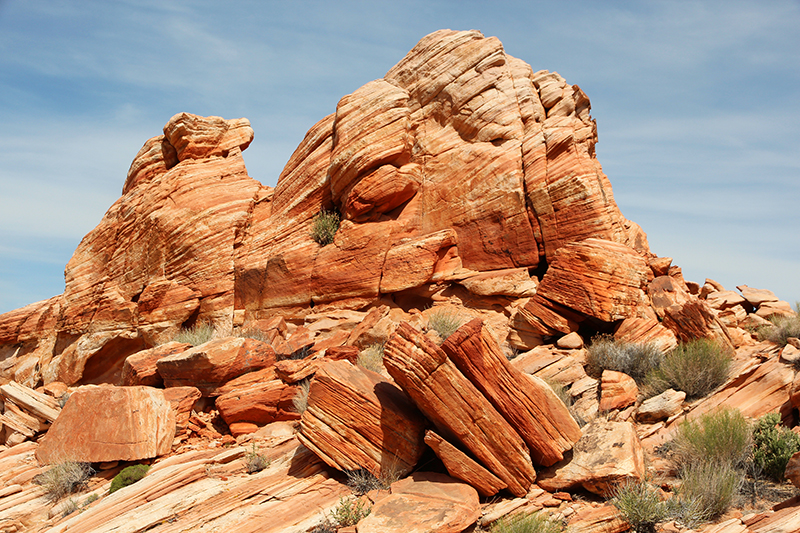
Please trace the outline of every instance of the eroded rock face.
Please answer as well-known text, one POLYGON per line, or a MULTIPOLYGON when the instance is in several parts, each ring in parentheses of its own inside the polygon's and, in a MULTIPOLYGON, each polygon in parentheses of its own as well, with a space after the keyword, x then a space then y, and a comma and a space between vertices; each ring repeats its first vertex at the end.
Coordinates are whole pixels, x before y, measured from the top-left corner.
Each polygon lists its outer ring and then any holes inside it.
POLYGON ((37 449, 36 456, 41 463, 47 464, 70 460, 86 462, 129 461, 151 458, 169 453, 176 430, 175 412, 161 390, 148 387, 114 387, 103 386, 80 388, 73 393, 37 449))
MULTIPOLYGON (((339 307, 360 308, 385 295, 449 279, 465 268, 473 274, 455 276, 479 297, 531 296, 537 287, 529 272, 569 243, 599 238, 646 254, 647 246, 643 232, 619 213, 608 181, 595 158, 596 129, 586 95, 554 73, 533 70, 525 63, 506 54, 497 38, 484 38, 479 32, 442 30, 423 38, 387 75, 342 98, 335 112, 312 127, 284 169, 274 190, 248 177, 241 155, 254 136, 247 120, 179 114, 169 120, 162 135, 148 140, 132 162, 122 195, 78 248, 66 269, 66 288, 63 296, 0 319, 1 342, 19 344, 26 324, 35 332, 4 369, 3 379, 81 383, 120 383, 122 364, 127 356, 169 339, 182 325, 204 320, 223 327, 270 318, 278 309, 337 301, 339 307), (309 237, 313 218, 322 209, 337 209, 344 218, 332 244, 322 247, 309 237)), ((623 314, 618 301, 589 310, 572 299, 564 304, 610 321, 623 314)), ((551 281, 543 292, 555 298, 551 281)))

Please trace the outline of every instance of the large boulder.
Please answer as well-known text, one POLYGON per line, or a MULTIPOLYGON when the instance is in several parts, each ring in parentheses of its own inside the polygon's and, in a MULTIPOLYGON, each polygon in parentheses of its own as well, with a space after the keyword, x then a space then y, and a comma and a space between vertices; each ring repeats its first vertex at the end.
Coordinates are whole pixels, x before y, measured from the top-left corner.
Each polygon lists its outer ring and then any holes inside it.
POLYGON ((170 452, 176 429, 175 413, 161 390, 142 386, 133 387, 87 386, 73 392, 58 417, 42 440, 36 452, 36 457, 41 463, 50 464, 69 460, 85 462, 130 461, 153 458, 170 452))
POLYGON ((644 452, 636 432, 635 426, 628 422, 607 422, 598 420, 584 427, 582 437, 574 447, 572 457, 540 473, 537 483, 540 487, 552 492, 580 487, 590 492, 609 498, 617 486, 624 482, 642 479, 645 473, 644 452))

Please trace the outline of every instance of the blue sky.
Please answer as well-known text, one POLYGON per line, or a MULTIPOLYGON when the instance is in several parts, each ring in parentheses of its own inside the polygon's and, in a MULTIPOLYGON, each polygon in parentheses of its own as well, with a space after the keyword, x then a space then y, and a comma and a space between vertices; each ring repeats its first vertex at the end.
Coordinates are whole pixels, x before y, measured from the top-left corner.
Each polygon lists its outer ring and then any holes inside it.
POLYGON ((63 292, 63 268, 79 242, 119 196, 130 162, 146 139, 159 134, 169 118, 180 111, 251 120, 256 139, 244 155, 251 176, 270 186, 309 127, 334 109, 338 100, 367 82, 381 77, 423 36, 440 28, 477 29, 501 39, 507 52, 540 69, 556 71, 589 94, 600 134, 597 152, 623 214, 643 226, 655 254, 673 257, 688 279, 702 283, 707 276, 731 289, 740 284, 769 289, 791 303, 800 300, 800 10, 799 1, 598 2, 594 0, 549 2, 406 1, 402 2, 130 1, 0 0, 0 313, 63 292))

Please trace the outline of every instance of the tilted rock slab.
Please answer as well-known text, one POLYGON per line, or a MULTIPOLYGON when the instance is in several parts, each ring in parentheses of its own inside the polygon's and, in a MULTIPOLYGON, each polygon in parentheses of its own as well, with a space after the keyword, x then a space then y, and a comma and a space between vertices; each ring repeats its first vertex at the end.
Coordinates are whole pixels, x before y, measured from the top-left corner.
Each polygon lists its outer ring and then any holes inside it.
POLYGON ((427 430, 425 434, 425 442, 441 460, 450 475, 467 483, 473 487, 484 497, 492 496, 507 486, 504 482, 495 476, 463 452, 431 430, 427 430))
POLYGON ((460 328, 443 343, 442 349, 461 371, 483 394, 511 425, 529 446, 533 462, 547 467, 563 459, 563 453, 571 448, 581 436, 580 428, 563 403, 542 380, 526 375, 509 363, 491 333, 484 327, 481 319, 474 319, 460 328))
POLYGON ((184 386, 193 386, 198 388, 204 396, 215 396, 220 393, 219 389, 228 381, 253 371, 274 366, 277 354, 269 344, 254 339, 237 337, 225 337, 214 339, 188 350, 160 358, 156 363, 158 373, 162 376, 167 387, 184 386))
POLYGON ((331 466, 343 471, 366 469, 377 477, 392 475, 404 476, 412 470, 424 451, 424 419, 402 391, 395 385, 378 374, 355 366, 345 360, 328 362, 319 369, 310 385, 307 408, 302 414, 299 438, 303 444, 331 466))
POLYGON ((489 470, 508 485, 509 491, 518 496, 524 496, 536 478, 529 451, 521 437, 483 395, 457 368, 444 351, 407 323, 401 323, 384 348, 384 365, 391 376, 398 383, 427 418, 433 422, 440 434, 448 440, 460 443, 468 450, 489 470))
POLYGON ((91 386, 75 390, 37 449, 36 456, 41 463, 50 464, 69 460, 85 462, 131 461, 156 457, 170 452, 176 429, 175 413, 161 390, 143 386, 133 387, 91 386))
POLYGON ((221 416, 235 437, 243 432, 237 430, 237 424, 244 422, 260 426, 276 421, 296 420, 301 417, 293 405, 293 398, 298 394, 299 386, 287 385, 282 380, 272 380, 266 382, 249 385, 221 395, 216 399, 215 404, 221 416))

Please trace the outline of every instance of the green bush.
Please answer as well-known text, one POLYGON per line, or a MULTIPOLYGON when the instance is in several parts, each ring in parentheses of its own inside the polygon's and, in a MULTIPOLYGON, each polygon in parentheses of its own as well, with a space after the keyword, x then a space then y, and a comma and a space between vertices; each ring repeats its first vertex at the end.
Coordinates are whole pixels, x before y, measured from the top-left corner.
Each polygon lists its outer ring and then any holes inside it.
POLYGON ((113 478, 109 491, 109 494, 113 493, 120 489, 128 486, 144 478, 150 468, 150 465, 140 464, 132 465, 125 468, 113 478))
POLYGON ((673 457, 680 469, 702 463, 727 464, 735 468, 743 466, 748 459, 752 448, 751 430, 741 412, 735 409, 721 409, 713 413, 705 414, 695 421, 684 421, 680 426, 677 434, 672 443, 673 457))
POLYGON ((357 365, 369 370, 379 373, 383 371, 383 364, 384 344, 378 343, 369 346, 362 350, 359 354, 356 361, 357 365))
POLYGON ((753 460, 758 471, 777 482, 783 481, 787 464, 792 455, 800 450, 800 436, 784 426, 780 425, 782 419, 778 413, 769 413, 758 420, 753 429, 753 460))
POLYGON ((260 472, 269 466, 271 461, 256 451, 255 443, 252 444, 252 449, 245 454, 244 459, 245 468, 249 474, 260 472))
POLYGON ((339 213, 335 211, 321 210, 314 218, 312 222, 312 226, 310 234, 312 239, 321 246, 325 246, 332 243, 340 224, 340 217, 339 213))
POLYGON ((707 339, 696 339, 687 343, 682 344, 665 356, 658 367, 648 372, 645 381, 645 385, 652 393, 657 394, 671 388, 685 392, 688 400, 704 397, 727 380, 730 373, 731 359, 716 342, 707 339))
POLYGON ((688 502, 696 502, 698 514, 708 520, 714 519, 724 514, 733 503, 739 494, 743 483, 743 474, 729 463, 722 462, 707 461, 685 465, 680 472, 681 484, 677 497, 688 502))
POLYGON ((520 513, 502 518, 494 523, 490 529, 490 533, 560 533, 564 531, 564 527, 562 523, 551 519, 547 515, 536 512, 530 513, 520 513))
POLYGON ((88 463, 73 461, 66 461, 52 465, 47 471, 36 476, 33 481, 42 486, 45 491, 48 500, 55 502, 72 493, 85 487, 89 479, 95 472, 88 463))
POLYGON ((428 318, 428 328, 437 332, 442 342, 443 342, 463 324, 463 319, 457 314, 451 311, 437 310, 431 313, 428 318))
POLYGON ((338 505, 332 512, 331 517, 340 527, 347 527, 355 525, 362 519, 369 515, 371 511, 371 506, 366 502, 360 498, 356 499, 348 498, 341 498, 338 505))
POLYGON ((211 340, 216 335, 216 330, 214 326, 207 322, 201 322, 191 327, 182 329, 171 339, 176 342, 191 344, 193 346, 197 346, 205 343, 211 340))
POLYGON ((604 370, 611 370, 624 373, 635 379, 640 384, 648 372, 659 366, 664 356, 662 352, 652 343, 630 343, 618 341, 609 336, 596 336, 588 348, 587 361, 590 373, 598 375, 604 370))
POLYGON ((637 533, 654 533, 656 524, 667 519, 670 513, 667 502, 663 501, 658 490, 648 482, 644 480, 632 481, 622 484, 616 488, 610 501, 619 511, 625 519, 637 533))
POLYGON ((768 318, 772 324, 762 326, 757 329, 757 333, 759 340, 767 340, 783 346, 787 345, 787 339, 791 337, 800 338, 800 315, 789 316, 774 315, 768 318))

